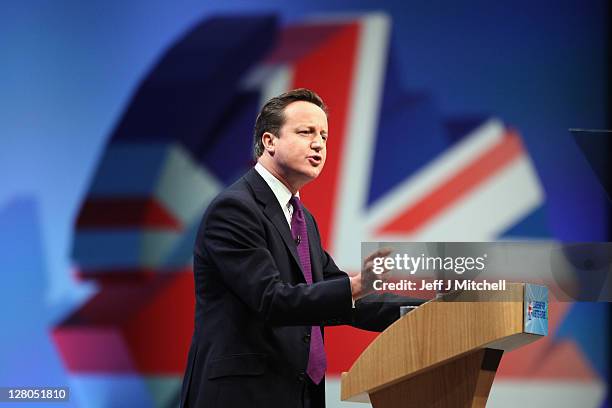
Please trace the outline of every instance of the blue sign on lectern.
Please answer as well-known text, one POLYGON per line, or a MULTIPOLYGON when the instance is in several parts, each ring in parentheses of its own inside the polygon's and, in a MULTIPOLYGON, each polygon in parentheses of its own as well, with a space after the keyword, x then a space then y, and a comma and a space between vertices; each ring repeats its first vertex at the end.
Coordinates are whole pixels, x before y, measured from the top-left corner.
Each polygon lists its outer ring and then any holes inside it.
POLYGON ((524 332, 534 334, 546 336, 548 333, 548 287, 526 283, 524 293, 524 332))

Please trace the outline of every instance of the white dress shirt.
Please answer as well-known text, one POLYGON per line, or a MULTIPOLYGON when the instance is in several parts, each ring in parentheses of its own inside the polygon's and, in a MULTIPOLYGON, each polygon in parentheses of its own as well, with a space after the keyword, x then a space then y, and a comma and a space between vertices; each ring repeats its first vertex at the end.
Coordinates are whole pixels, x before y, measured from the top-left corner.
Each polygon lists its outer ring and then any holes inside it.
MULTIPOLYGON (((293 211, 293 207, 290 203, 292 196, 291 191, 262 165, 258 161, 254 168, 263 178, 273 192, 279 203, 288 223, 288 224, 291 229, 291 222, 293 211)), ((299 192, 295 195, 299 198, 299 192)))

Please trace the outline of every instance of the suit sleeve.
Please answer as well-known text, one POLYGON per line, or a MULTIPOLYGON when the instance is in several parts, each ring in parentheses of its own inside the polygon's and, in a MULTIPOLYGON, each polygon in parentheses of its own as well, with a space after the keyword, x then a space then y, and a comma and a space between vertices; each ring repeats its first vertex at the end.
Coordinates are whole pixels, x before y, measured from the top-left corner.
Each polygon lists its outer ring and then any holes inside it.
MULTIPOLYGON (((400 306, 422 303, 421 299, 409 298, 387 293, 381 294, 374 293, 357 301, 346 319, 333 319, 323 322, 327 326, 346 324, 365 330, 379 332, 383 331, 400 317, 400 306)), ((322 259, 324 279, 334 279, 340 276, 347 276, 346 272, 340 270, 335 263, 330 255, 322 249, 322 259)), ((312 216, 317 234, 319 235, 318 225, 312 216)), ((320 243, 320 235, 318 238, 320 243)))
POLYGON ((292 285, 282 281, 275 262, 266 244, 261 216, 240 197, 227 196, 212 203, 198 234, 194 255, 203 258, 205 254, 211 260, 225 285, 263 320, 272 325, 318 325, 333 319, 346 319, 351 313, 351 293, 349 280, 347 276, 315 283, 311 285, 303 284, 292 285))

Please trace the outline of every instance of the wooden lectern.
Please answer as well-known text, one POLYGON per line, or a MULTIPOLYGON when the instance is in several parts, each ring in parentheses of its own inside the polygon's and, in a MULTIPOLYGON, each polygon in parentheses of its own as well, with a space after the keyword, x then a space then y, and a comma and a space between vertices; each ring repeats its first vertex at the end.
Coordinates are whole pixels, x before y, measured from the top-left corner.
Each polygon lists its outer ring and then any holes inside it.
MULTIPOLYGON (((484 407, 486 403, 502 353, 541 339, 543 335, 526 332, 527 320, 531 323, 533 303, 525 295, 533 285, 521 283, 507 283, 505 291, 465 291, 458 293, 450 293, 441 298, 427 302, 399 319, 378 336, 354 363, 348 372, 342 373, 341 386, 341 397, 342 401, 371 402, 374 408, 419 407, 484 407)), ((544 314, 544 325, 548 320, 546 302, 544 314)), ((544 291, 547 300, 547 289, 540 286, 544 291)))

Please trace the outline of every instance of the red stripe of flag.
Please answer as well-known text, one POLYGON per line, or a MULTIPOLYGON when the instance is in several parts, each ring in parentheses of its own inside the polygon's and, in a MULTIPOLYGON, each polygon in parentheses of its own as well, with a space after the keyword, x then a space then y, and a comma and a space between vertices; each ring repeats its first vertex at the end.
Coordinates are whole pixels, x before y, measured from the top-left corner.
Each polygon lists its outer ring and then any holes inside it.
POLYGON ((116 269, 102 270, 78 270, 74 272, 74 277, 79 281, 96 281, 96 283, 102 285, 111 284, 121 284, 142 283, 153 279, 160 274, 169 273, 174 273, 174 271, 162 271, 154 269, 140 268, 114 268, 116 269))
POLYGON ((426 225, 445 210, 455 204, 478 186, 501 171, 511 162, 520 156, 523 149, 519 136, 515 132, 507 131, 502 140, 474 159, 470 163, 412 206, 379 229, 377 233, 413 233, 426 225))
POLYGON ((84 203, 77 220, 77 228, 100 228, 107 229, 112 228, 141 227, 158 228, 162 229, 180 231, 182 228, 180 221, 173 216, 159 201, 154 198, 130 198, 123 197, 119 198, 90 198, 84 203))

